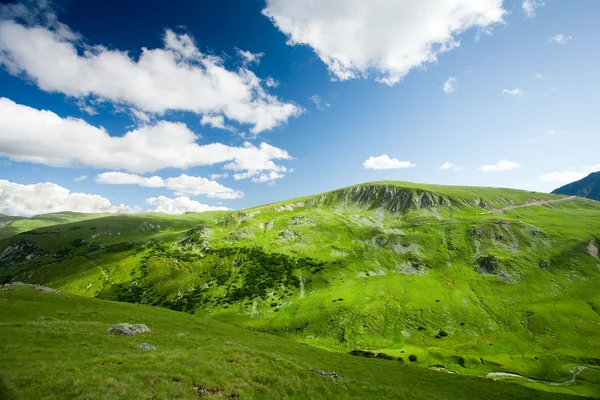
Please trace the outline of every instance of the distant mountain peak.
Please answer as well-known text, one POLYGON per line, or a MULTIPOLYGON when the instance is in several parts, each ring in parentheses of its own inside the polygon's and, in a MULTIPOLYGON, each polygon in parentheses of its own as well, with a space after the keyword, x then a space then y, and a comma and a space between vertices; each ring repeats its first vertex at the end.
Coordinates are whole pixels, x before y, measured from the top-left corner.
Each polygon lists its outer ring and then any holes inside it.
POLYGON ((551 194, 572 195, 582 197, 584 197, 595 200, 600 201, 600 171, 591 173, 586 177, 556 189, 551 194))

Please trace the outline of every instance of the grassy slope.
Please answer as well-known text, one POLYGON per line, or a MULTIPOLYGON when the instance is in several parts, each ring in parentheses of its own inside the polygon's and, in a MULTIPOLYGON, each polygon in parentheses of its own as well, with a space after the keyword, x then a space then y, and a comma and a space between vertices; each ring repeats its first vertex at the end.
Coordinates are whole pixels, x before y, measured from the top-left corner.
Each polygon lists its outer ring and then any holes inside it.
POLYGON ((110 302, 64 294, 41 293, 28 287, 12 287, 0 293, 0 398, 5 399, 50 399, 59 398, 82 399, 118 398, 139 399, 198 398, 194 385, 223 390, 226 397, 235 393, 244 399, 317 398, 353 398, 470 399, 475 398, 498 399, 563 399, 574 398, 564 394, 550 394, 513 384, 413 368, 394 361, 368 359, 320 350, 261 333, 244 330, 225 324, 163 309, 140 305, 110 302), (153 332, 140 336, 130 337, 108 336, 104 332, 111 326, 124 321, 147 324, 153 332), (314 368, 319 370, 334 371, 342 377, 339 381, 313 373, 314 368), (144 341, 157 347, 157 351, 143 351, 135 347, 144 341))
MULTIPOLYGON (((238 325, 262 330, 327 349, 341 351, 363 348, 403 357, 412 354, 419 356, 416 364, 424 367, 441 364, 468 376, 503 371, 555 382, 568 381, 575 367, 586 366, 577 383, 567 388, 583 395, 597 395, 600 382, 600 295, 597 290, 600 262, 587 252, 590 241, 600 245, 600 204, 583 199, 483 215, 486 210, 541 200, 553 200, 558 196, 503 189, 455 187, 382 182, 260 207, 238 213, 206 213, 174 217, 156 215, 116 216, 40 229, 0 242, 0 250, 26 242, 35 243, 39 256, 13 264, 0 274, 88 296, 154 304, 209 316, 238 325), (480 257, 495 257, 496 268, 493 274, 480 274, 475 268, 480 257), (203 230, 189 231, 194 226, 209 226, 203 230)), ((563 390, 563 386, 547 386, 547 390, 563 390)))
POLYGON ((104 215, 111 215, 109 214, 98 214, 67 212, 58 212, 60 213, 45 214, 34 216, 29 218, 0 215, 0 239, 11 237, 20 233, 30 231, 38 228, 51 226, 59 224, 69 223, 98 218, 104 215))

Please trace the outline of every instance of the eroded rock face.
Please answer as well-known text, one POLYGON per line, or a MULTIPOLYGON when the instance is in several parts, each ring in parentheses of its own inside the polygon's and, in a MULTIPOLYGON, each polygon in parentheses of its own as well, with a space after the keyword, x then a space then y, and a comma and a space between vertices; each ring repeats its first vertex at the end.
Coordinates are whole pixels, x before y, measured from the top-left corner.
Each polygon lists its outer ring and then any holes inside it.
POLYGON ((0 255, 0 266, 9 266, 15 263, 32 260, 40 257, 44 255, 44 252, 32 241, 28 239, 22 239, 12 244, 3 251, 0 255))
POLYGON ((498 258, 493 256, 482 256, 477 259, 477 264, 476 269, 478 273, 484 274, 488 274, 497 275, 500 271, 500 267, 498 258))
POLYGON ((152 331, 144 324, 137 324, 121 323, 107 330, 106 334, 118 334, 122 336, 130 336, 147 333, 152 331))
POLYGON ((343 205, 364 207, 368 209, 382 209, 388 212, 399 213, 406 213, 412 210, 423 209, 430 209, 440 207, 448 207, 452 205, 450 200, 442 196, 435 193, 419 189, 413 189, 397 187, 389 185, 364 185, 336 191, 322 198, 322 201, 328 203, 339 203, 343 205))

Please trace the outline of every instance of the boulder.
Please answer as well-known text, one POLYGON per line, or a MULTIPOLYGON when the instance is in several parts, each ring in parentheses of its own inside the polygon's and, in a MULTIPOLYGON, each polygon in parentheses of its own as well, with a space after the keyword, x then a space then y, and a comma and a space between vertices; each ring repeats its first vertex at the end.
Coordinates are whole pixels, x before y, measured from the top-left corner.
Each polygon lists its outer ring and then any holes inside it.
POLYGON ((107 330, 106 334, 119 334, 122 336, 130 336, 152 332, 146 325, 142 324, 137 324, 121 323, 115 326, 114 326, 107 330))

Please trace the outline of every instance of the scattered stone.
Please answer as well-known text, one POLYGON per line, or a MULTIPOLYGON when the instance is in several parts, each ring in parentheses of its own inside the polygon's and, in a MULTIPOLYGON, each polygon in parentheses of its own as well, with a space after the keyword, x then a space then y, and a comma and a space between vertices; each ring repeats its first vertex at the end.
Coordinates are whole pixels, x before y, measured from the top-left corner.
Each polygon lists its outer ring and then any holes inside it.
POLYGON ((311 370, 321 376, 328 376, 332 378, 333 379, 339 379, 342 377, 340 376, 334 372, 328 372, 320 370, 314 369, 311 370))
POLYGON ((301 225, 316 226, 316 222, 310 218, 302 216, 295 216, 290 220, 290 224, 293 225, 301 225))
POLYGON ((217 388, 208 388, 202 385, 194 384, 193 386, 196 391, 196 393, 199 397, 206 396, 223 396, 225 392, 221 389, 217 388))
POLYGON ((106 334, 119 334, 122 336, 130 336, 147 333, 152 332, 146 325, 142 324, 137 324, 121 323, 107 330, 106 334))
POLYGON ((288 228, 287 228, 280 232, 279 237, 281 240, 286 241, 292 241, 300 237, 300 234, 296 231, 292 229, 288 228))
POLYGON ((288 205, 276 207, 274 210, 277 212, 289 211, 293 211, 296 208, 304 207, 306 203, 302 202, 297 202, 299 203, 288 204, 288 205))
POLYGON ((42 322, 46 320, 46 317, 44 316, 40 316, 39 318, 38 316, 38 321, 42 322))
POLYGON ((179 337, 183 337, 187 335, 184 333, 178 333, 177 336, 179 337))
POLYGON ((137 348, 144 350, 156 350, 156 347, 150 344, 146 343, 142 343, 138 345, 137 344, 137 348))
POLYGON ((597 259, 599 258, 599 251, 595 244, 593 240, 590 240, 590 241, 587 247, 588 253, 593 257, 597 259))

